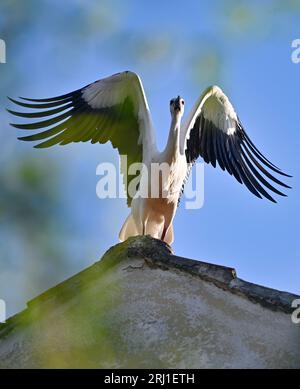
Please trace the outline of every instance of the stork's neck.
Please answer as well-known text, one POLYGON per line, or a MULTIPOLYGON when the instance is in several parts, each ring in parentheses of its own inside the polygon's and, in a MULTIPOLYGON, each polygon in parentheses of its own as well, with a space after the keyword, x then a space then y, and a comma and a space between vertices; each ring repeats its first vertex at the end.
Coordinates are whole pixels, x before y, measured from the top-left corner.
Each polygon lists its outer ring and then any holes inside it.
POLYGON ((167 162, 172 163, 176 157, 176 156, 179 152, 180 127, 181 121, 181 116, 177 115, 172 116, 172 117, 170 129, 167 143, 166 147, 164 151, 166 155, 167 162))

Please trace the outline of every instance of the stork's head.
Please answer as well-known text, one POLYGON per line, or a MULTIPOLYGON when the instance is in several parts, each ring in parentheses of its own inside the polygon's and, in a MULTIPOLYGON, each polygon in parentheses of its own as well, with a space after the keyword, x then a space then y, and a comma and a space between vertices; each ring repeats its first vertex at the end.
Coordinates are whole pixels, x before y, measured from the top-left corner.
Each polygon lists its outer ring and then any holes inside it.
POLYGON ((180 117, 183 115, 184 111, 184 101, 182 97, 178 96, 176 98, 172 98, 170 101, 170 108, 171 116, 174 117, 180 117))

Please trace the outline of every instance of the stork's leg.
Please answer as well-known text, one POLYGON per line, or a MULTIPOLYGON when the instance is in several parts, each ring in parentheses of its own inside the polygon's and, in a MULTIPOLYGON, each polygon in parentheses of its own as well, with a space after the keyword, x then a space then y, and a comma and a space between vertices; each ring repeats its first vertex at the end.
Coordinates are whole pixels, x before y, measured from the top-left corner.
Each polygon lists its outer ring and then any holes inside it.
POLYGON ((147 228, 148 216, 146 219, 142 221, 142 235, 146 235, 147 233, 147 228))
POLYGON ((169 222, 164 224, 164 227, 162 232, 161 239, 162 241, 166 241, 166 237, 169 231, 169 230, 172 226, 173 217, 169 222))
POLYGON ((161 236, 164 224, 164 219, 163 215, 153 214, 150 213, 145 226, 145 235, 149 235, 157 239, 161 239, 161 236))
POLYGON ((170 245, 173 243, 174 239, 173 223, 172 222, 168 229, 165 237, 164 242, 165 242, 170 245))
POLYGON ((165 239, 166 234, 168 230, 169 225, 166 229, 166 227, 163 228, 162 236, 161 234, 161 240, 164 241, 165 239))
POLYGON ((132 200, 132 213, 134 214, 137 226, 138 226, 138 234, 141 235, 146 235, 147 231, 147 225, 149 214, 149 212, 147 208, 146 199, 141 198, 137 198, 132 200))
POLYGON ((173 217, 169 218, 165 218, 164 226, 163 229, 161 237, 161 240, 164 241, 169 228, 172 223, 173 217))
POLYGON ((169 208, 165 215, 164 225, 161 237, 162 242, 163 241, 165 241, 166 236, 171 225, 172 225, 173 219, 175 215, 176 211, 176 204, 169 204, 169 208))

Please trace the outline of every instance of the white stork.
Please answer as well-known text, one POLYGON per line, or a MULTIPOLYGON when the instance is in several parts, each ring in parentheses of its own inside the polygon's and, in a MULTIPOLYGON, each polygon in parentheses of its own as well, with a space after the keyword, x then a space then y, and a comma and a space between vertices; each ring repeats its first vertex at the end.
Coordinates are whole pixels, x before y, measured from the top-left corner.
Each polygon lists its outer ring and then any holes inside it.
MULTIPOLYGON (((148 175, 141 172, 134 194, 127 192, 128 205, 132 209, 118 236, 122 241, 131 236, 148 234, 171 244, 173 240, 173 221, 185 181, 193 164, 199 156, 215 167, 217 162, 221 169, 234 176, 239 183, 244 184, 255 196, 276 202, 264 187, 281 196, 286 196, 268 182, 266 178, 286 188, 291 188, 273 176, 266 168, 281 175, 290 177, 266 159, 253 143, 245 131, 230 101, 218 86, 208 87, 197 101, 185 122, 181 124, 184 108, 184 100, 179 96, 170 100, 171 122, 167 144, 162 153, 157 150, 154 130, 148 105, 141 80, 137 74, 127 71, 97 81, 73 92, 56 97, 45 99, 32 99, 10 100, 17 105, 36 110, 32 112, 19 112, 8 110, 11 114, 25 118, 50 118, 30 124, 11 124, 16 128, 24 130, 38 130, 44 128, 49 128, 31 135, 19 138, 24 141, 44 141, 33 147, 44 148, 58 144, 63 145, 73 142, 105 143, 110 141, 120 154, 127 156, 128 165, 137 162, 142 162, 146 169, 150 170, 153 163, 167 163, 169 167, 168 177, 160 178, 157 183, 159 195, 153 198, 139 195, 146 184, 152 186, 148 175)), ((127 188, 134 176, 127 175, 127 188)))

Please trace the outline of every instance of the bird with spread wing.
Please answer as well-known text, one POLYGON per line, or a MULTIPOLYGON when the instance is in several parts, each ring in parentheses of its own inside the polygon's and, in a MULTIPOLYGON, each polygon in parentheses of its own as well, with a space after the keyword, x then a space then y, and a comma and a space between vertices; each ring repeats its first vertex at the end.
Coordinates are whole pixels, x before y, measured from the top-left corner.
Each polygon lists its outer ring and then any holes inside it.
POLYGON ((28 119, 39 119, 30 124, 10 124, 21 130, 38 130, 37 132, 18 138, 24 141, 39 141, 35 148, 46 148, 57 144, 64 145, 73 142, 110 143, 118 150, 119 154, 127 156, 127 166, 136 163, 141 163, 143 167, 140 174, 127 174, 121 160, 121 171, 126 178, 127 202, 131 210, 119 234, 120 240, 124 240, 131 236, 148 234, 171 244, 174 238, 173 229, 173 220, 184 185, 192 166, 200 155, 206 163, 225 170, 257 197, 276 202, 267 190, 282 196, 286 196, 273 183, 286 188, 291 188, 270 173, 291 177, 280 170, 261 153, 248 136, 229 99, 217 85, 207 88, 197 101, 183 124, 181 123, 184 111, 184 100, 179 96, 170 100, 171 123, 166 148, 161 152, 156 148, 155 134, 148 105, 141 80, 137 74, 127 71, 97 81, 73 92, 56 97, 41 99, 20 98, 16 100, 9 98, 13 103, 25 108, 30 108, 31 112, 19 112, 8 110, 13 115, 28 119), (167 175, 160 175, 156 183, 148 173, 156 164, 165 164, 169 167, 167 175), (154 185, 157 186, 156 196, 150 196, 154 185), (134 189, 127 190, 134 181, 134 189))

